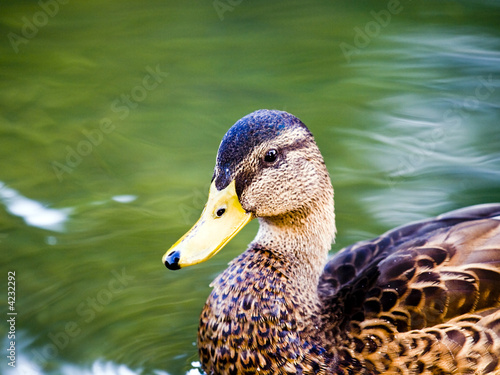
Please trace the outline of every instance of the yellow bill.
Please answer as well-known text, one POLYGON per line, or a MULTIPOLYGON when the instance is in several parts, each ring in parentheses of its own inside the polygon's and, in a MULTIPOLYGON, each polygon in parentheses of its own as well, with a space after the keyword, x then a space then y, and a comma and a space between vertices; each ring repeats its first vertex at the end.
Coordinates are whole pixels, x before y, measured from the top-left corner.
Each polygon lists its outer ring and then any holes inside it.
POLYGON ((211 185, 208 200, 202 213, 200 218, 192 228, 166 252, 162 259, 167 268, 174 270, 203 262, 215 255, 222 248, 253 218, 252 214, 245 211, 240 204, 235 188, 235 183, 233 180, 225 189, 218 191, 213 182, 211 185))

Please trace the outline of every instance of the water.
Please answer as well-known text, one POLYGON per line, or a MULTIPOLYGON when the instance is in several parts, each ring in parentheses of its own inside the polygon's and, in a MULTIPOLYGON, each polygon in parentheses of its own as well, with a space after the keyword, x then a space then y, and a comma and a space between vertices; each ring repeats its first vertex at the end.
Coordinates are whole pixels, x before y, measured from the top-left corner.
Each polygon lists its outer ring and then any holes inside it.
MULTIPOLYGON (((235 121, 257 108, 276 108, 296 114, 311 128, 323 153, 335 187, 338 235, 334 251, 352 242, 374 236, 397 225, 471 204, 500 201, 500 48, 499 5, 494 1, 424 2, 263 2, 214 2, 117 1, 47 2, 21 1, 0 5, 0 104, 0 229, 2 290, 7 290, 7 271, 16 272, 16 369, 10 368, 4 355, 0 362, 2 374, 174 374, 197 373, 196 334, 199 313, 210 290, 208 284, 254 237, 258 223, 251 223, 223 251, 207 263, 172 273, 161 264, 162 253, 195 222, 204 204, 220 139, 235 121)), ((9 349, 6 293, 0 301, 4 323, 0 325, 4 353, 9 349)))

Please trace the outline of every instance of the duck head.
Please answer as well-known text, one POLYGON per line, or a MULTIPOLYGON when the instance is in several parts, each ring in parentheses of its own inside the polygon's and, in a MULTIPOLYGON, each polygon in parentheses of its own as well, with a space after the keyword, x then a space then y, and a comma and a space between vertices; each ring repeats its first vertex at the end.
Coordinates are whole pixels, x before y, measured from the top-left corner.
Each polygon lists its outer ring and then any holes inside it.
POLYGON ((288 247, 296 249, 304 245, 319 247, 326 254, 334 238, 335 230, 333 207, 333 191, 327 170, 320 152, 310 131, 298 118, 286 112, 274 110, 258 110, 242 118, 232 126, 222 139, 218 152, 208 200, 199 220, 189 231, 166 252, 162 259, 167 268, 173 270, 202 262, 213 256, 253 218, 259 218, 260 224, 259 232, 254 242, 264 244, 282 241, 288 242, 288 247))

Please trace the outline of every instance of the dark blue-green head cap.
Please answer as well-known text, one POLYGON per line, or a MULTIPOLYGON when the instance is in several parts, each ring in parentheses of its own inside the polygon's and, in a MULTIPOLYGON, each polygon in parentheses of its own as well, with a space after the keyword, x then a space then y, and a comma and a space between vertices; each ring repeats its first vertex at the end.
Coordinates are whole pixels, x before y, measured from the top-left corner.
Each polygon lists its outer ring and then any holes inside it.
MULTIPOLYGON (((286 134, 291 134, 290 138, 294 137, 293 142, 304 140, 296 134, 303 134, 305 138, 312 139, 312 135, 306 126, 296 117, 289 113, 283 111, 262 109, 251 113, 237 121, 228 131, 222 139, 219 149, 213 178, 215 181, 215 185, 218 190, 225 188, 230 182, 238 177, 238 172, 242 169, 242 165, 246 160, 257 148, 267 144, 272 144, 274 139, 287 139, 286 134)), ((246 185, 248 181, 236 181, 238 193, 240 193, 242 188, 246 185)), ((240 176, 240 178, 248 178, 248 176, 240 176)), ((291 142, 286 142, 289 146, 291 142)))

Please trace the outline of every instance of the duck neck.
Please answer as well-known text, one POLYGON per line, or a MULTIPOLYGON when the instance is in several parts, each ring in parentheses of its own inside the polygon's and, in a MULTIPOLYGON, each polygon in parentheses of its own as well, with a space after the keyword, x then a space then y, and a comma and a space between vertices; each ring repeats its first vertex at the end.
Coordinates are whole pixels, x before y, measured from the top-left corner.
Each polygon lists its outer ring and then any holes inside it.
POLYGON ((259 218, 260 226, 258 233, 251 246, 260 247, 270 250, 281 261, 275 266, 282 274, 286 276, 297 292, 302 292, 317 300, 317 291, 318 281, 328 257, 328 253, 334 240, 336 231, 333 198, 333 191, 328 195, 328 188, 323 199, 311 203, 306 208, 296 212, 291 212, 280 216, 259 218))

